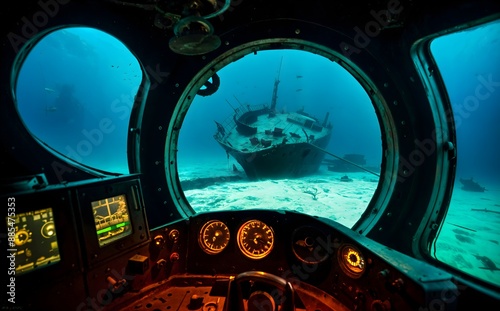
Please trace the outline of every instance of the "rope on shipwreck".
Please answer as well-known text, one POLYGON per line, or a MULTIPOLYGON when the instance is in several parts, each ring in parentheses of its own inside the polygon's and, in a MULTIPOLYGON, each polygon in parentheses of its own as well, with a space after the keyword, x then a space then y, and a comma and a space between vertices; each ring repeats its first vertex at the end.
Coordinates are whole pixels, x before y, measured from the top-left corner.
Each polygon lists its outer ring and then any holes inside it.
POLYGON ((378 177, 380 177, 380 175, 379 174, 375 172, 365 168, 355 163, 340 157, 324 149, 310 143, 309 144, 310 146, 316 148, 316 149, 325 153, 333 157, 348 163, 361 169, 364 171, 365 171, 378 177))

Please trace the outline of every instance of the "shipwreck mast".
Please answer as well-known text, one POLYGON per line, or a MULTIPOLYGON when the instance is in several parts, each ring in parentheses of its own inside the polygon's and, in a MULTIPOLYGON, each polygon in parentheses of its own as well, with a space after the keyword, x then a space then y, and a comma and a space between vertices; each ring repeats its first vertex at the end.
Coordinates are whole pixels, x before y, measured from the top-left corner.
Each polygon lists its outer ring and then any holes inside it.
POLYGON ((280 80, 279 80, 282 64, 283 58, 282 56, 278 72, 278 75, 274 83, 273 93, 271 103, 271 110, 274 111, 275 111, 276 106, 277 102, 277 98, 278 86, 280 82, 280 80))

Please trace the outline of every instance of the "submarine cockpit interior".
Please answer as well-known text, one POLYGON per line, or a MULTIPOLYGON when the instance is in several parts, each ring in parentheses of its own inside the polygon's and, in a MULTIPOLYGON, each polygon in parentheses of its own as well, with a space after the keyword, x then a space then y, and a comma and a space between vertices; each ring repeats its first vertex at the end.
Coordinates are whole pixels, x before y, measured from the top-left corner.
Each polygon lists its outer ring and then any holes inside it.
POLYGON ((3 202, 0 230, 2 253, 2 310, 148 311, 169 310, 237 311, 430 310, 497 310, 500 306, 500 124, 500 5, 499 1, 357 0, 346 1, 246 0, 26 0, 9 3, 2 11, 0 138, 0 196, 3 202))

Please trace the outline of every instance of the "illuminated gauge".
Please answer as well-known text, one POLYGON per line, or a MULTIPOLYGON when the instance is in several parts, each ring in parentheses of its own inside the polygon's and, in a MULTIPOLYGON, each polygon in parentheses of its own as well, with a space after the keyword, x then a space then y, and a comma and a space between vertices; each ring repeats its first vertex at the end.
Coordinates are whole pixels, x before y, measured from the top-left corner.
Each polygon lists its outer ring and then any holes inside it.
POLYGON ((29 234, 27 230, 23 229, 21 229, 15 233, 14 240, 15 244, 18 246, 20 246, 28 242, 29 240, 29 234))
POLYGON ((217 254, 224 250, 228 244, 230 237, 230 233, 228 228, 222 221, 216 220, 211 220, 204 224, 200 231, 199 237, 198 241, 203 251, 208 254, 217 254))
POLYGON ((55 236, 56 232, 55 231, 55 226, 53 222, 48 222, 44 224, 41 229, 41 233, 44 238, 50 238, 54 236, 55 236))
POLYGON ((238 231, 237 240, 238 246, 244 255, 252 259, 262 259, 270 253, 274 245, 274 233, 271 227, 268 226, 260 220, 250 220, 243 224, 238 231))
POLYGON ((353 278, 359 278, 364 272, 366 267, 364 258, 360 251, 355 247, 351 245, 345 245, 340 248, 339 253, 339 260, 340 266, 345 273, 349 276, 353 278))

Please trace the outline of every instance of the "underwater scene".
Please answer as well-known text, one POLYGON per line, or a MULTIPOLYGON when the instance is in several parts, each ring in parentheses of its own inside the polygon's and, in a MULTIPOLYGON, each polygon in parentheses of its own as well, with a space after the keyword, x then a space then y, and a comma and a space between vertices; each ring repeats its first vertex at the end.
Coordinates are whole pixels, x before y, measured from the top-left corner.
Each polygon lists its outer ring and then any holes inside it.
POLYGON ((455 183, 449 208, 444 224, 432 250, 433 255, 439 260, 500 287, 500 143, 500 47, 500 22, 496 21, 470 30, 437 38, 431 44, 431 52, 435 59, 445 84, 452 106, 453 111, 448 112, 448 116, 454 119, 457 138, 457 163, 455 183))
POLYGON ((349 72, 336 63, 310 52, 291 50, 271 50, 248 55, 220 70, 220 88, 215 94, 206 97, 196 96, 186 116, 179 137, 178 150, 178 174, 186 197, 195 211, 199 212, 216 210, 257 208, 293 210, 336 220, 347 226, 352 226, 365 210, 378 184, 382 153, 382 145, 380 127, 372 102, 364 89, 349 72), (254 133, 244 133, 253 129, 254 133))
MULTIPOLYGON (((196 213, 209 211, 255 209, 290 210, 331 219, 351 228, 365 211, 379 185, 383 152, 380 124, 371 98, 352 74, 340 65, 320 55, 298 50, 270 50, 247 55, 216 72, 221 84, 216 92, 208 96, 196 95, 186 115, 178 139, 177 174, 186 199, 196 213)), ((15 95, 19 114, 29 131, 43 144, 52 151, 86 166, 113 173, 128 174, 127 141, 130 111, 144 74, 138 60, 119 40, 98 30, 86 28, 67 28, 49 34, 35 46, 22 66, 16 81, 15 95)), ((492 284, 500 284, 500 145, 500 28, 499 22, 455 34, 445 35, 434 40, 430 48, 446 86, 453 110, 446 113, 455 122, 457 141, 457 164, 455 185, 447 217, 429 253, 438 260, 492 284)), ((423 144, 416 146, 422 153, 435 152, 423 144)))
POLYGON ((28 130, 42 142, 53 150, 79 163, 109 172, 122 173, 129 173, 126 147, 130 113, 135 96, 142 80, 142 71, 138 61, 120 41, 110 35, 92 28, 75 27, 59 30, 51 33, 38 42, 26 58, 17 77, 15 94, 18 111, 28 130))

